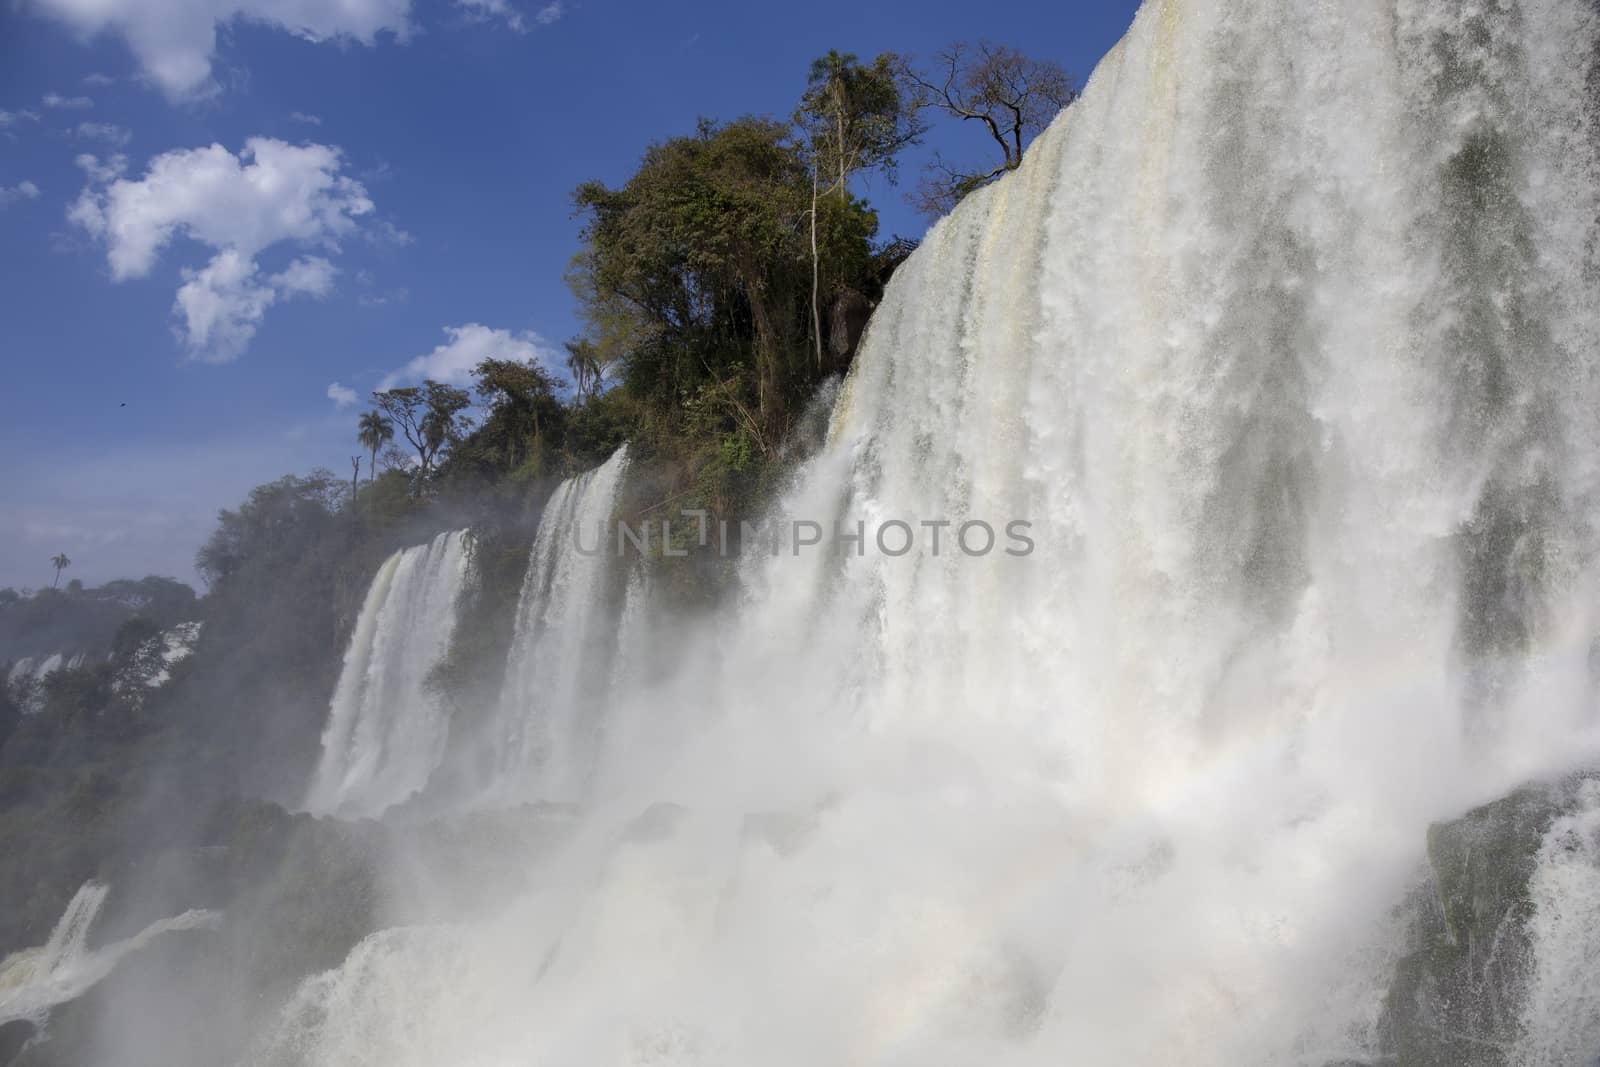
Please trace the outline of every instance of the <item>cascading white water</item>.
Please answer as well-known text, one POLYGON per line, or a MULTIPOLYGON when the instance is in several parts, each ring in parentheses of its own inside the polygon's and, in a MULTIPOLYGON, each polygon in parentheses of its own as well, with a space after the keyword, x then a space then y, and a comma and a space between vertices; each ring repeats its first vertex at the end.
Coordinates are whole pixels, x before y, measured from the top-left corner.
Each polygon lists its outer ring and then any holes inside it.
POLYGON ((562 482, 546 504, 531 552, 517 610, 515 629, 495 733, 502 748, 500 786, 547 801, 569 801, 581 796, 598 730, 596 714, 606 695, 603 687, 611 652, 608 577, 614 559, 608 527, 628 461, 624 445, 603 466, 562 482))
POLYGON ((150 924, 134 936, 90 950, 87 946, 88 936, 103 907, 110 888, 106 884, 89 881, 75 893, 44 947, 17 952, 0 961, 0 1024, 20 1019, 42 1022, 52 1008, 76 998, 110 974, 123 957, 146 946, 156 938, 169 932, 214 929, 221 918, 217 912, 195 909, 150 924))
MULTIPOLYGON (((1397 944, 1394 909, 1416 880, 1427 825, 1528 779, 1595 758, 1596 510, 1600 471, 1600 184, 1593 105, 1600 17, 1589 0, 1409 0, 1347 4, 1150 0, 1076 105, 1033 145, 1021 170, 963 202, 895 276, 835 410, 828 446, 799 475, 783 511, 867 541, 749 561, 738 610, 686 646, 678 677, 617 696, 605 713, 679 726, 607 736, 576 837, 521 904, 475 925, 386 930, 300 992, 275 1040, 298 1063, 351 1065, 846 1064, 1320 1065, 1370 1057, 1397 944), (969 556, 923 527, 908 555, 879 552, 873 534, 888 521, 1030 521, 1031 554, 969 556)), ((1538 881, 1542 957, 1519 1063, 1560 1063, 1593 1032, 1592 998, 1548 997, 1550 988, 1600 988, 1600 961, 1591 915, 1592 854, 1550 853, 1538 881)), ((548 723, 585 705, 560 681, 566 660, 520 674, 548 723)))
POLYGON ((1600 883, 1600 781, 1589 781, 1582 786, 1576 811, 1558 819, 1547 832, 1537 857, 1538 866, 1529 888, 1534 972, 1522 1014, 1523 1041, 1516 1062, 1532 1067, 1555 1067, 1592 1063, 1600 1046, 1600 883))
POLYGON ((312 812, 354 818, 376 816, 420 791, 443 757, 449 733, 449 716, 427 680, 449 648, 457 621, 456 603, 464 586, 468 564, 464 531, 451 531, 437 535, 429 544, 408 548, 389 556, 373 579, 354 630, 331 706, 320 759, 305 806, 312 812))

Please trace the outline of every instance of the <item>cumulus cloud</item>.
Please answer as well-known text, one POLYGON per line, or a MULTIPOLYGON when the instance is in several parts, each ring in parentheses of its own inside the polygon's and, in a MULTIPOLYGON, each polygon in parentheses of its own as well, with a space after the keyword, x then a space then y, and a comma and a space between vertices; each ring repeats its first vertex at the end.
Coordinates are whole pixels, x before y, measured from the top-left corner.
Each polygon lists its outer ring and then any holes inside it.
POLYGON ((535 20, 540 25, 547 26, 556 22, 565 14, 565 9, 561 0, 553 0, 536 13, 535 20))
POLYGON ((553 372, 561 363, 555 350, 537 334, 531 331, 515 333, 474 323, 444 329, 448 340, 425 355, 417 356, 400 369, 384 377, 378 387, 380 391, 429 379, 455 385, 471 383, 473 369, 485 358, 503 359, 521 362, 534 361, 553 372))
POLYGON ((328 260, 317 256, 294 260, 285 271, 263 278, 254 261, 229 248, 221 252, 201 270, 184 270, 184 281, 175 298, 174 312, 180 320, 178 333, 193 359, 203 362, 230 362, 245 351, 269 308, 280 300, 296 296, 324 297, 331 292, 336 270, 328 260))
POLYGON ((219 250, 232 249, 249 258, 273 243, 288 240, 337 248, 337 240, 355 231, 358 218, 375 210, 361 183, 343 174, 339 149, 321 144, 293 145, 271 138, 251 138, 237 157, 219 144, 193 150, 173 150, 154 158, 142 180, 117 179, 102 188, 87 188, 72 209, 72 219, 105 242, 112 275, 117 281, 148 275, 163 247, 180 234, 219 250))
POLYGON ((78 123, 75 133, 81 138, 101 141, 116 147, 125 147, 131 139, 132 135, 128 129, 110 123, 90 122, 78 123))
POLYGON ((42 100, 42 104, 46 109, 69 110, 79 110, 88 109, 94 107, 94 101, 86 96, 66 97, 53 92, 45 95, 42 100))
POLYGON ((25 109, 17 111, 0 110, 0 130, 8 130, 25 122, 39 122, 39 115, 35 112, 25 109))
POLYGON ((40 190, 32 181, 24 180, 13 186, 6 186, 0 185, 0 208, 4 208, 12 203, 23 200, 34 200, 40 196, 40 190))
POLYGON ((295 121, 315 126, 322 126, 322 120, 319 116, 298 111, 294 111, 290 113, 290 118, 295 121))
POLYGON ((85 37, 107 32, 121 37, 133 53, 144 75, 174 100, 202 96, 217 89, 211 73, 219 28, 242 22, 265 25, 311 41, 352 40, 371 45, 383 33, 402 38, 408 33, 410 0, 340 0, 336 4, 300 0, 35 0, 33 8, 72 27, 85 37))
POLYGON ((327 397, 341 410, 355 405, 358 401, 359 397, 356 391, 337 382, 329 384, 326 393, 327 397))
POLYGON ((92 86, 101 87, 113 85, 116 80, 112 77, 103 73, 96 72, 88 75, 82 79, 84 84, 92 86))
POLYGON ((180 336, 194 359, 211 362, 234 360, 244 351, 268 309, 280 299, 296 296, 324 297, 332 290, 336 267, 324 256, 303 256, 277 274, 263 275, 256 258, 276 244, 287 243, 333 251, 375 208, 361 183, 343 174, 339 149, 317 144, 295 146, 269 138, 252 138, 237 156, 220 145, 167 152, 155 158, 138 181, 122 177, 126 166, 119 156, 104 162, 89 154, 77 159, 91 181, 69 211, 69 219, 103 243, 114 281, 148 276, 165 248, 178 236, 209 246, 216 255, 201 269, 186 269, 174 305, 180 336))

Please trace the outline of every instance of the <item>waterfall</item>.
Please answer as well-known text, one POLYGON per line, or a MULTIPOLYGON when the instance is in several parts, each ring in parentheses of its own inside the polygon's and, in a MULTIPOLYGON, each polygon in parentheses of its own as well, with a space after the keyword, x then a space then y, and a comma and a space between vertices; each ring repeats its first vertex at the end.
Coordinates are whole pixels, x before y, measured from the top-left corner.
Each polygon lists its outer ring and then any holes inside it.
POLYGON ((99 916, 109 892, 108 885, 89 880, 75 893, 44 947, 16 952, 0 961, 0 1024, 20 1019, 41 1022, 52 1008, 75 999, 110 974, 121 959, 168 932, 215 929, 221 919, 218 913, 197 909, 151 923, 134 936, 93 949, 87 948, 88 935, 99 916))
POLYGON ((441 532, 431 542, 394 553, 383 564, 371 583, 347 650, 322 741, 322 755, 305 805, 311 812, 352 818, 373 817, 422 790, 443 757, 449 730, 448 714, 427 680, 450 646, 468 565, 464 531, 441 532))
MULTIPOLYGON (((1020 170, 968 197, 895 274, 835 407, 826 447, 799 472, 779 512, 859 539, 744 560, 744 593, 722 621, 686 636, 678 674, 598 710, 682 725, 597 739, 598 778, 572 841, 521 903, 471 924, 384 930, 301 993, 279 1039, 299 1063, 681 1065, 1267 1065, 1372 1062, 1397 952, 1395 910, 1418 880, 1427 827, 1529 780, 1595 759, 1600 373, 1600 175, 1593 106, 1600 18, 1590 0, 1358 3, 1150 0, 1071 109, 1033 144, 1020 170)), ((1519 1063, 1561 1063, 1594 1029, 1593 814, 1551 846, 1536 885, 1541 958, 1519 1063)), ((572 686, 595 603, 547 554, 537 559, 513 684, 553 783, 575 780, 563 733, 597 710, 572 686)))
POLYGON ((613 556, 607 528, 628 463, 626 445, 599 468, 562 482, 546 504, 531 552, 518 604, 514 636, 501 699, 502 782, 513 791, 528 790, 543 800, 569 801, 581 795, 598 729, 596 717, 610 660, 609 578, 613 556))
POLYGON ((1552 1067, 1591 1063, 1600 1047, 1600 780, 1583 785, 1577 810, 1556 820, 1547 833, 1537 856, 1537 868, 1530 885, 1533 973, 1522 1015, 1523 1038, 1517 1061, 1527 1067, 1552 1067))

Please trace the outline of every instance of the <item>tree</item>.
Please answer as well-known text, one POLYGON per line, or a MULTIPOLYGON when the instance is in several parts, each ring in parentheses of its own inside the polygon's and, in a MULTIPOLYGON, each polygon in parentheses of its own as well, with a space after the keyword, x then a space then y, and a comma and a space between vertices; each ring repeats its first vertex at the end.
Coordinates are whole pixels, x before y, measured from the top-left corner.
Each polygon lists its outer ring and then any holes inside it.
POLYGON ((462 445, 452 453, 452 462, 477 466, 482 474, 512 470, 540 456, 549 438, 560 438, 564 410, 556 394, 557 381, 537 362, 490 358, 482 360, 474 369, 475 392, 488 412, 482 423, 462 445))
POLYGON ((602 381, 609 376, 613 368, 623 366, 630 354, 640 351, 656 338, 656 327, 637 306, 616 292, 601 288, 597 283, 592 249, 585 248, 573 257, 563 278, 578 305, 584 325, 582 336, 575 341, 586 346, 586 358, 598 380, 602 381))
POLYGON ((902 79, 912 89, 915 109, 931 108, 983 128, 1001 151, 1001 162, 990 169, 969 170, 952 166, 936 155, 920 185, 913 203, 927 214, 942 214, 973 190, 1020 166, 1027 144, 1079 95, 1068 74, 1054 61, 1032 59, 1009 47, 981 41, 955 43, 938 53, 929 72, 919 71, 911 62, 903 62, 899 68, 902 79))
POLYGON ((586 338, 578 337, 565 342, 564 347, 568 354, 567 365, 573 376, 574 388, 574 406, 581 407, 585 399, 598 394, 603 375, 597 346, 586 338))
POLYGON ((52 588, 56 588, 59 583, 59 577, 62 570, 71 566, 72 561, 63 553, 58 553, 50 561, 55 571, 55 578, 52 584, 52 588))
POLYGON ((463 390, 427 379, 420 387, 403 387, 374 393, 373 397, 383 415, 399 428, 403 437, 416 452, 420 462, 413 495, 421 496, 439 453, 460 438, 470 426, 462 413, 470 404, 470 396, 463 390))
POLYGON ((307 477, 290 476, 256 487, 237 510, 224 509, 218 516, 218 527, 196 553, 196 569, 212 590, 227 584, 248 562, 270 567, 290 562, 302 556, 332 524, 334 514, 343 502, 344 489, 343 480, 327 470, 317 470, 307 477))
POLYGON ((823 196, 835 195, 842 206, 848 204, 850 176, 862 170, 879 170, 893 183, 898 152, 919 141, 925 127, 903 91, 899 73, 907 64, 892 52, 879 55, 870 67, 862 66, 854 55, 832 51, 812 62, 806 91, 793 119, 800 131, 811 168, 810 249, 812 270, 811 315, 815 357, 819 368, 823 361, 820 301, 821 261, 818 244, 819 202, 823 196))
POLYGON ((394 438, 393 422, 377 411, 368 411, 361 416, 358 425, 358 442, 368 451, 371 461, 369 465, 369 487, 374 480, 377 472, 377 455, 380 449, 394 438))
POLYGON ((751 368, 756 406, 764 423, 775 428, 783 420, 806 342, 803 314, 807 257, 799 234, 812 180, 786 125, 761 118, 744 118, 723 125, 702 119, 695 134, 652 145, 637 172, 620 190, 589 182, 575 192, 576 207, 588 217, 583 235, 587 245, 588 285, 604 296, 627 301, 649 325, 647 342, 628 354, 629 384, 674 407, 708 380, 720 380, 737 365, 751 368))

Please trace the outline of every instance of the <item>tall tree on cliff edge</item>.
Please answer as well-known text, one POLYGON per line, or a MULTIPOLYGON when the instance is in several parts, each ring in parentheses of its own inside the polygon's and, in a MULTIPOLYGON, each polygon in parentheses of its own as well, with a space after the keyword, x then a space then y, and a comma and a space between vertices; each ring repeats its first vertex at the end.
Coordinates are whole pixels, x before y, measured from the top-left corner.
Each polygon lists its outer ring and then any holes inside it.
POLYGON ((940 51, 925 70, 910 61, 902 61, 898 73, 914 94, 914 108, 920 112, 930 108, 981 128, 1000 150, 1001 162, 989 168, 970 169, 951 165, 938 154, 929 165, 911 203, 929 216, 945 214, 969 193, 1020 166, 1027 145, 1080 95, 1068 74, 1054 61, 1033 59, 1009 47, 980 41, 958 42, 940 51))
POLYGON ((378 411, 368 411, 361 416, 358 425, 358 442, 367 449, 370 457, 369 470, 369 487, 375 480, 377 469, 377 455, 380 449, 394 437, 393 423, 378 411))
POLYGON ((627 355, 630 384, 675 405, 710 379, 720 380, 733 366, 746 362, 754 368, 756 403, 765 424, 781 420, 797 340, 793 313, 800 299, 792 266, 805 260, 796 229, 809 196, 810 176, 790 143, 787 125, 749 116, 723 125, 703 119, 694 134, 650 146, 636 173, 619 190, 588 182, 575 191, 576 208, 587 217, 584 235, 593 291, 628 302, 651 326, 649 342, 627 355))
POLYGON ((835 198, 841 211, 849 208, 849 179, 858 172, 877 170, 893 183, 899 151, 918 142, 925 128, 902 84, 906 62, 890 52, 879 55, 870 66, 863 66, 853 54, 831 51, 811 64, 807 88, 794 116, 811 169, 810 248, 812 270, 811 329, 818 368, 823 364, 821 312, 820 308, 821 258, 818 241, 820 206, 825 197, 835 198))
POLYGON ((400 429, 402 436, 417 454, 419 463, 413 495, 420 497, 441 451, 461 438, 469 427, 463 412, 470 404, 470 396, 463 390, 432 380, 425 380, 420 387, 403 387, 373 393, 373 398, 382 414, 400 429))

